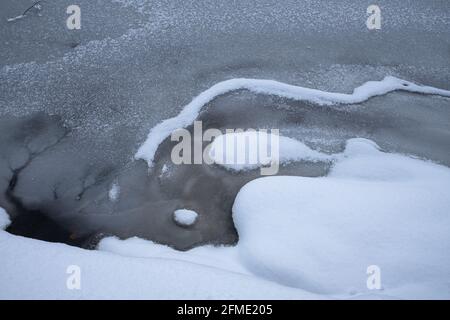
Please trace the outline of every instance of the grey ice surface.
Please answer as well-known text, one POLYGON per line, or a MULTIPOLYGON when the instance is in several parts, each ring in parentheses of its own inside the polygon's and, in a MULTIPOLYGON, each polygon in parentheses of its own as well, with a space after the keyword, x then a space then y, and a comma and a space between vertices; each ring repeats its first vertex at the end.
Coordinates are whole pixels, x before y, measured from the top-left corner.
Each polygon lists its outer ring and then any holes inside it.
MULTIPOLYGON (((41 11, 31 10, 25 18, 10 22, 6 20, 20 14, 34 2, 26 0, 2 0, 0 5, 0 205, 12 213, 14 221, 10 231, 47 240, 81 243, 92 235, 113 234, 123 237, 139 236, 184 249, 203 243, 234 243, 237 239, 231 216, 231 207, 236 193, 242 185, 258 176, 257 171, 239 175, 211 166, 170 166, 170 141, 166 141, 158 151, 154 171, 149 173, 146 163, 131 159, 152 127, 162 120, 176 115, 191 99, 217 82, 238 77, 269 79, 328 91, 347 92, 369 80, 379 80, 388 75, 450 90, 450 2, 446 0, 377 0, 382 12, 382 30, 371 31, 366 28, 366 8, 374 1, 252 0, 231 1, 193 0, 177 1, 113 0, 109 1, 77 0, 81 10, 81 30, 71 31, 66 28, 66 9, 73 0, 43 0, 41 11), (199 213, 198 222, 191 228, 180 228, 171 219, 173 210, 186 207, 199 213), (108 193, 114 183, 121 186, 117 201, 109 200, 108 193), (169 172, 161 174, 163 164, 169 165, 169 172)), ((265 95, 236 92, 214 99, 200 116, 207 126, 221 128, 280 128, 282 134, 299 139, 311 146, 330 152, 342 150, 346 138, 365 137, 375 140, 385 150, 411 154, 450 166, 450 99, 406 93, 392 93, 357 105, 326 108, 265 95)), ((280 174, 314 176, 326 174, 328 164, 300 163, 282 168, 280 174)))

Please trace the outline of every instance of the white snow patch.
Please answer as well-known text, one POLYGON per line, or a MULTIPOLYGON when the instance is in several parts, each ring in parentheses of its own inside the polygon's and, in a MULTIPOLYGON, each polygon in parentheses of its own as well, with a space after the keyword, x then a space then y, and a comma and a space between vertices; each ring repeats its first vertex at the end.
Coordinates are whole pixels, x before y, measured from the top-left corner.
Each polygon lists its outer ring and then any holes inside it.
POLYGON ((9 226, 11 222, 8 213, 4 209, 0 207, 0 230, 4 230, 5 229, 9 226))
POLYGON ((175 210, 173 216, 175 221, 179 224, 183 226, 189 226, 195 223, 196 219, 197 219, 198 215, 195 211, 186 209, 177 209, 179 210, 175 210))
POLYGON ((161 178, 165 176, 169 176, 170 174, 170 169, 168 165, 166 164, 164 164, 161 169, 161 174, 160 172, 159 178, 161 178))
POLYGON ((11 22, 22 19, 26 16, 24 15, 18 15, 18 16, 12 18, 8 18, 7 21, 7 22, 11 22))
POLYGON ((354 104, 364 102, 372 97, 382 95, 399 90, 418 93, 439 95, 443 96, 450 97, 450 91, 427 86, 423 86, 390 76, 386 76, 382 81, 369 81, 354 90, 352 94, 337 93, 324 91, 291 85, 271 80, 251 79, 240 78, 227 80, 217 83, 193 99, 188 105, 184 106, 182 110, 177 116, 163 121, 151 129, 145 141, 135 155, 135 159, 143 159, 152 167, 155 154, 159 145, 175 130, 189 126, 197 118, 199 113, 203 107, 218 96, 237 90, 245 89, 255 93, 275 95, 289 99, 310 101, 320 105, 343 104, 354 104))
POLYGON ((108 193, 109 200, 114 202, 118 200, 120 193, 120 185, 116 182, 114 183, 113 183, 108 193))

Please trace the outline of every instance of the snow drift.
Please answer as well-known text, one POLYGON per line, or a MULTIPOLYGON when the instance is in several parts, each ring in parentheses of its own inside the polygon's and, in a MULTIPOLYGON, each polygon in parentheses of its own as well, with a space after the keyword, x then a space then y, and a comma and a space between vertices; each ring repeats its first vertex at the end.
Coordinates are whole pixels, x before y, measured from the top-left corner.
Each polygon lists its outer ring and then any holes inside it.
MULTIPOLYGON (((233 208, 233 216, 239 235, 239 244, 234 247, 205 246, 182 252, 138 238, 124 240, 109 238, 102 240, 97 251, 88 251, 60 244, 50 243, 14 236, 0 230, 0 283, 2 287, 0 298, 92 298, 217 299, 264 298, 284 299, 335 298, 429 298, 448 299, 450 295, 450 199, 447 194, 450 187, 450 169, 444 166, 403 155, 382 152, 374 142, 364 139, 350 139, 343 153, 336 154, 333 168, 327 176, 314 178, 286 176, 267 177, 254 180, 243 187, 237 196, 233 208), (68 290, 65 285, 67 266, 74 264, 80 266, 82 273, 82 290, 68 290), (367 267, 377 265, 381 271, 382 290, 370 290, 366 287, 367 267)), ((5 227, 9 220, 5 212, 0 210, 0 220, 5 227)))
POLYGON ((240 237, 239 246, 243 263, 256 274, 274 281, 318 293, 343 295, 366 293, 367 266, 376 265, 381 268, 383 293, 403 298, 432 297, 449 297, 450 261, 450 199, 447 192, 450 187, 450 170, 446 167, 400 155, 381 152, 373 142, 363 139, 348 140, 347 148, 328 176, 320 178, 292 177, 273 177, 257 179, 244 186, 236 198, 233 210, 234 221, 240 237))

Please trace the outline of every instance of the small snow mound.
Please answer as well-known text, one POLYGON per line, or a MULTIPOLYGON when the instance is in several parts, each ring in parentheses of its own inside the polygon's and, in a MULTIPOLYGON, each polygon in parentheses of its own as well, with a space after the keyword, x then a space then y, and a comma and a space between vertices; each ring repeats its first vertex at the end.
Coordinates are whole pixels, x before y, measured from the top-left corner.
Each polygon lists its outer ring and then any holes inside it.
POLYGON ((295 161, 327 161, 332 160, 331 156, 314 150, 298 140, 272 133, 268 133, 264 131, 247 131, 243 132, 239 132, 227 133, 219 136, 210 144, 209 156, 214 163, 231 170, 238 171, 250 170, 259 167, 267 165, 274 162, 281 163, 285 163, 295 161))
POLYGON ((194 211, 186 209, 179 209, 175 211, 173 216, 176 223, 182 226, 189 226, 193 225, 196 222, 198 214, 194 211))
POLYGON ((0 207, 0 230, 4 230, 5 229, 9 226, 11 222, 8 213, 7 215, 7 211, 0 207))
POLYGON ((329 176, 335 178, 339 177, 361 179, 365 180, 369 179, 372 180, 397 182, 402 181, 416 181, 420 178, 422 181, 431 180, 440 180, 439 175, 447 175, 447 168, 425 161, 401 154, 387 153, 381 151, 375 142, 362 138, 348 139, 343 155, 346 161, 339 161, 335 162, 329 176))
POLYGON ((363 138, 353 138, 346 141, 345 155, 351 155, 370 154, 374 152, 380 151, 380 147, 373 141, 363 138))

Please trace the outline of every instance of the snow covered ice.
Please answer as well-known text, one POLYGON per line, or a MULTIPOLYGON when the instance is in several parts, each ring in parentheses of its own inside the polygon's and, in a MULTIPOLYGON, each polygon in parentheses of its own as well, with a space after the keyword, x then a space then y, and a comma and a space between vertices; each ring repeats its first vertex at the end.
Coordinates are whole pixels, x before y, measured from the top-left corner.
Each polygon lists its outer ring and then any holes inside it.
MULTIPOLYGON (((383 18, 380 31, 366 28, 367 4, 354 0, 245 0, 237 1, 201 0, 146 0, 76 1, 82 13, 81 30, 68 30, 65 24, 70 0, 43 1, 38 11, 28 0, 19 0, 0 2, 0 264, 0 298, 136 299, 450 299, 450 120, 450 72, 448 44, 450 37, 450 8, 447 1, 378 1, 383 18), (219 129, 223 134, 201 145, 209 148, 215 164, 177 165, 171 160, 172 131, 183 128, 192 134, 194 121, 201 121, 204 129, 219 129), (271 129, 279 129, 279 157, 240 165, 222 161, 234 148, 229 142, 242 138, 254 139, 254 133, 227 133, 226 129, 267 130, 264 139, 273 150, 271 129), (82 290, 67 290, 67 269, 72 264, 82 268, 82 290), (367 285, 369 266, 376 266, 381 272, 381 288, 372 291, 367 285), (259 170, 277 159, 280 168, 276 176, 262 177, 259 170)), ((247 158, 254 158, 255 149, 236 150, 247 158)))
POLYGON ((235 90, 244 89, 258 93, 275 95, 295 100, 307 100, 322 105, 327 105, 335 103, 339 103, 354 104, 363 102, 374 96, 381 95, 398 90, 403 90, 417 93, 434 94, 450 97, 450 91, 424 86, 419 86, 409 82, 392 77, 387 77, 381 81, 373 81, 367 82, 354 90, 353 94, 341 94, 294 86, 270 80, 250 79, 232 79, 217 84, 203 92, 187 105, 183 109, 179 115, 173 118, 164 121, 153 128, 150 133, 145 142, 139 149, 135 156, 138 159, 145 159, 152 167, 152 162, 157 149, 160 143, 172 133, 176 129, 185 127, 192 123, 197 117, 202 107, 212 100, 216 97, 235 90))

